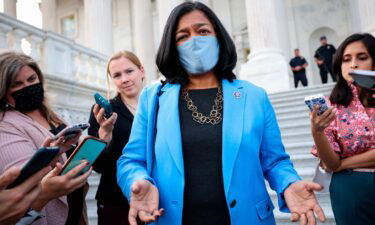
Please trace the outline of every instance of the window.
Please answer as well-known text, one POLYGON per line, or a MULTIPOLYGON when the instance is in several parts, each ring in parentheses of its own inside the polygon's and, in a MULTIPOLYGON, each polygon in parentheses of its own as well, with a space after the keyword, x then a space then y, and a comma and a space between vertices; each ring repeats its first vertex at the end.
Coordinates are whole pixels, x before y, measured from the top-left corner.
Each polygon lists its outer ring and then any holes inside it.
POLYGON ((67 16, 62 18, 61 21, 61 34, 69 38, 74 39, 76 36, 77 29, 76 26, 76 18, 74 14, 67 16))

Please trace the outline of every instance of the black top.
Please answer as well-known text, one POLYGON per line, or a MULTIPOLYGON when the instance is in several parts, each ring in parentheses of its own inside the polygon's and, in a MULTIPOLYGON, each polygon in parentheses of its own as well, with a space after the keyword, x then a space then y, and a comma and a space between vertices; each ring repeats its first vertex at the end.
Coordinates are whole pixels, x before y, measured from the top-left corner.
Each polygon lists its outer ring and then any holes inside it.
POLYGON ((320 60, 323 60, 325 65, 326 65, 330 66, 332 63, 332 58, 334 54, 336 51, 335 47, 331 44, 328 44, 324 46, 320 46, 316 51, 314 57, 320 60))
MULTIPOLYGON (((304 65, 307 63, 304 57, 300 56, 295 56, 297 57, 292 58, 289 63, 291 67, 303 66, 304 65)), ((295 75, 300 74, 305 74, 305 68, 302 69, 298 71, 293 71, 294 76, 295 75)))
MULTIPOLYGON (((187 107, 186 101, 180 96, 179 103, 179 110, 184 163, 185 179, 184 199, 183 214, 183 225, 230 225, 230 218, 225 196, 223 181, 222 166, 222 122, 216 125, 208 124, 200 124, 193 120, 192 113, 187 107)), ((190 97, 203 115, 208 115, 212 108, 218 89, 213 89, 193 90, 188 92, 190 97)))
MULTIPOLYGON (((80 187, 69 194, 67 196, 68 207, 69 205, 68 217, 65 224, 68 225, 78 225, 81 217, 82 216, 84 199, 84 187, 80 187)), ((50 123, 51 128, 50 132, 55 135, 61 131, 67 126, 64 124, 59 125, 61 126, 56 127, 51 124, 50 123)), ((72 148, 65 152, 68 158, 73 152, 75 148, 72 148)))
MULTIPOLYGON (((117 160, 122 154, 123 149, 128 141, 130 134, 133 120, 133 116, 126 106, 122 102, 121 98, 118 96, 111 100, 110 103, 114 112, 118 114, 117 120, 114 126, 112 141, 97 159, 93 165, 93 168, 96 172, 101 173, 101 177, 98 189, 96 194, 96 198, 100 204, 107 204, 121 206, 128 209, 128 202, 118 185, 116 177, 117 169, 117 160)), ((99 124, 97 122, 91 110, 89 122, 91 124, 87 134, 98 137, 99 124)), ((124 217, 128 212, 124 210, 124 217)))

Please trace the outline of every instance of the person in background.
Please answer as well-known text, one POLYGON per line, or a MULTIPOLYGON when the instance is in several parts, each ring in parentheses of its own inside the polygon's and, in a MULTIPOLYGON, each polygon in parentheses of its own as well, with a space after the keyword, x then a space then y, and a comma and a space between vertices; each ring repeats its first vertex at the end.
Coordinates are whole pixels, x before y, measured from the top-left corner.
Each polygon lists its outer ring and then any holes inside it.
POLYGON ((166 77, 165 85, 158 84, 145 88, 141 95, 138 110, 135 116, 130 137, 122 155, 117 162, 117 178, 119 186, 130 201, 129 221, 131 225, 135 225, 137 215, 143 221, 149 223, 154 221, 159 225, 212 225, 275 224, 273 213, 274 206, 267 191, 265 179, 270 183, 270 187, 277 192, 281 211, 290 211, 292 221, 302 220, 300 224, 315 223, 314 211, 323 222, 324 214, 316 200, 313 190, 320 190, 321 186, 315 183, 300 180, 283 146, 274 111, 265 91, 249 82, 237 80, 233 72, 237 59, 234 43, 220 21, 211 9, 202 3, 198 2, 184 2, 173 9, 166 24, 156 61, 160 72, 166 77))
POLYGON ((295 88, 299 87, 298 86, 299 81, 301 81, 302 85, 305 87, 309 86, 308 85, 308 81, 306 75, 306 68, 308 65, 308 64, 304 57, 300 56, 300 53, 298 48, 297 47, 294 51, 294 55, 295 57, 291 59, 289 63, 293 72, 295 88))
POLYGON ((326 36, 321 36, 320 38, 320 42, 321 46, 315 51, 315 55, 314 56, 316 64, 318 65, 321 78, 323 84, 327 83, 328 79, 328 74, 329 72, 334 82, 336 81, 336 78, 332 70, 332 58, 336 51, 336 49, 332 44, 328 44, 326 36))
MULTIPOLYGON (((122 51, 112 56, 107 65, 107 79, 111 80, 116 88, 117 96, 110 100, 114 114, 108 119, 104 119, 104 109, 99 109, 98 105, 94 106, 89 119, 90 127, 88 131, 89 134, 100 138, 107 141, 109 144, 107 148, 99 157, 93 165, 94 170, 101 174, 98 190, 96 194, 98 219, 98 225, 114 224, 119 225, 125 225, 129 224, 128 220, 124 219, 124 215, 128 215, 129 207, 128 201, 121 191, 117 183, 116 176, 117 171, 116 164, 117 160, 122 155, 122 150, 128 141, 130 134, 134 116, 138 103, 138 99, 143 86, 143 81, 145 77, 144 68, 137 56, 128 51, 122 51)), ((110 90, 108 86, 108 95, 110 90)))
MULTIPOLYGON (((44 94, 44 77, 37 63, 30 57, 22 53, 8 52, 0 55, 0 174, 12 166, 18 166, 28 161, 39 148, 47 142, 51 143, 50 138, 67 126, 50 107, 47 103, 44 94)), ((65 152, 71 152, 71 145, 77 142, 81 134, 69 141, 64 141, 62 136, 53 143, 60 147, 61 153, 53 170, 46 175, 41 182, 42 191, 35 201, 31 205, 34 215, 40 214, 41 218, 34 222, 33 225, 82 225, 87 224, 86 210, 84 199, 84 186, 91 171, 91 167, 84 175, 77 176, 80 171, 87 166, 87 162, 83 162, 65 175, 60 175, 62 168, 62 164, 66 161, 66 156, 65 152)))
POLYGON ((375 99, 371 90, 357 86, 349 73, 352 70, 375 70, 375 38, 370 34, 354 34, 345 39, 338 49, 333 60, 333 72, 338 80, 329 98, 331 107, 321 115, 317 116, 317 107, 311 114, 311 128, 315 145, 312 150, 312 154, 320 158, 322 167, 329 171, 333 171, 330 187, 330 196, 333 211, 337 225, 373 225, 375 220, 375 181, 374 177, 375 171, 375 99))

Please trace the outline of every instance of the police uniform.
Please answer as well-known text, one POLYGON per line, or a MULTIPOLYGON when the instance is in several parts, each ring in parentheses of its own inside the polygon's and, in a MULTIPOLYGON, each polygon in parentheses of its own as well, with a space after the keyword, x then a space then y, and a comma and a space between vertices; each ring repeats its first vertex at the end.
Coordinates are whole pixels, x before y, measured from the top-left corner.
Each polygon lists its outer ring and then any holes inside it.
MULTIPOLYGON (((299 80, 302 84, 305 88, 308 84, 307 78, 306 76, 306 72, 305 68, 300 69, 302 70, 297 71, 293 71, 294 76, 294 80, 295 88, 297 88, 299 80)), ((292 68, 305 65, 307 63, 304 57, 300 56, 295 56, 297 57, 292 58, 289 63, 292 68)))
POLYGON ((319 60, 323 60, 323 64, 319 65, 318 66, 320 71, 320 75, 322 80, 322 84, 327 83, 328 78, 327 76, 329 72, 331 76, 333 81, 336 81, 336 77, 334 75, 332 71, 332 60, 333 56, 336 51, 335 47, 331 44, 326 44, 328 45, 323 45, 318 48, 315 53, 314 57, 319 60))

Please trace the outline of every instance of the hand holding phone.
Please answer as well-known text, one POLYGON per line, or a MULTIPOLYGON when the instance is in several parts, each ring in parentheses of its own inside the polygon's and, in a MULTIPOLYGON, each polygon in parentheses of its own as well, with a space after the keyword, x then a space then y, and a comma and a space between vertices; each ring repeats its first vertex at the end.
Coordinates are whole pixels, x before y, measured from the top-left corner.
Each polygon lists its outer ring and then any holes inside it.
POLYGON ((5 171, 0 176, 0 224, 16 224, 19 219, 23 217, 27 211, 35 201, 39 197, 42 190, 40 187, 41 181, 46 175, 50 170, 51 168, 45 167, 17 186, 10 189, 5 188, 14 181, 20 174, 22 168, 15 167, 11 167, 5 171))
POLYGON ((85 173, 89 168, 95 161, 97 158, 106 147, 107 143, 103 141, 93 137, 88 136, 80 143, 71 155, 64 165, 61 174, 63 175, 67 173, 72 169, 78 165, 82 163, 82 161, 88 161, 88 166, 83 169, 80 173, 81 174, 85 173))
POLYGON ((89 123, 81 123, 83 124, 78 124, 71 126, 67 127, 58 133, 53 139, 54 140, 55 140, 61 137, 64 137, 64 140, 65 142, 70 140, 74 138, 79 134, 91 126, 90 125, 89 123))
POLYGON ((325 98, 322 94, 318 94, 316 95, 308 96, 304 99, 305 103, 309 108, 311 112, 314 110, 315 105, 318 105, 319 107, 317 114, 319 116, 325 112, 327 109, 328 111, 328 106, 327 102, 325 98))
POLYGON ((51 163, 54 158, 59 154, 59 147, 43 147, 38 150, 26 164, 22 167, 20 175, 18 176, 16 180, 9 185, 8 184, 7 189, 13 188, 14 187, 22 183, 27 179, 43 168, 47 166, 51 163))
POLYGON ((98 93, 95 93, 94 96, 96 102, 100 107, 104 109, 105 113, 104 112, 104 117, 108 119, 110 116, 111 118, 112 112, 113 114, 112 108, 109 102, 103 97, 98 93))

